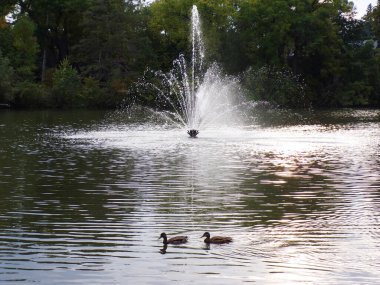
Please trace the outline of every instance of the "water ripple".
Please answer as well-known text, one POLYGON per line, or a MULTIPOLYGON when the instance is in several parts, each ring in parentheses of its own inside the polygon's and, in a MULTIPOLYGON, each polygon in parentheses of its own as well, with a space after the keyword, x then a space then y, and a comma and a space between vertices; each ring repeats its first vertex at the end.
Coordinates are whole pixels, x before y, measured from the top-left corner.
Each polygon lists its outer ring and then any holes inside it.
POLYGON ((18 134, 6 123, 0 129, 5 141, 1 143, 3 158, 0 162, 2 206, 0 210, 0 281, 9 284, 103 284, 107 283, 172 284, 182 283, 213 284, 225 284, 250 282, 264 284, 375 284, 380 282, 380 257, 378 241, 380 234, 380 196, 379 123, 367 112, 363 112, 370 122, 360 118, 359 123, 345 123, 345 115, 338 124, 325 124, 323 118, 315 124, 291 126, 287 125, 261 128, 256 126, 236 130, 211 130, 200 134, 198 139, 192 140, 183 135, 183 130, 160 128, 149 130, 126 126, 118 128, 108 125, 78 126, 73 123, 66 126, 51 125, 34 127, 26 120, 22 123, 26 132, 18 134), (232 244, 207 246, 201 237, 203 231, 210 231, 212 235, 224 235, 234 237, 232 244), (166 232, 168 236, 189 235, 189 243, 165 248, 158 238, 161 232, 166 232))

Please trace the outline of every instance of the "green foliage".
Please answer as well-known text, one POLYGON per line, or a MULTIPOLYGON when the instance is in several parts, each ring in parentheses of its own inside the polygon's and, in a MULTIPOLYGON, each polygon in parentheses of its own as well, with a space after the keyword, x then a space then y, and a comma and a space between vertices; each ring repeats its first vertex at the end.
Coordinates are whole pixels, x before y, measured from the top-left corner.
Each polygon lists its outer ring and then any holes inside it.
POLYGON ((124 0, 93 0, 87 11, 83 15, 81 26, 85 35, 74 47, 73 60, 79 66, 81 71, 84 76, 90 76, 98 80, 103 82, 127 77, 133 60, 132 51, 138 52, 134 43, 133 37, 135 36, 133 28, 133 10, 131 10, 124 0))
POLYGON ((343 50, 343 41, 339 35, 340 31, 335 19, 345 11, 349 11, 349 6, 341 1, 306 1, 302 0, 286 1, 281 0, 267 1, 262 0, 252 1, 242 1, 242 7, 237 19, 237 29, 241 31, 241 40, 244 44, 242 51, 246 54, 249 66, 261 67, 266 65, 290 68, 294 74, 300 74, 304 79, 306 84, 313 90, 314 104, 321 106, 329 104, 330 94, 335 92, 338 80, 343 70, 344 63, 341 51, 343 50))
MULTIPOLYGON (((199 0, 198 1, 194 1, 198 8, 200 14, 201 22, 207 49, 206 58, 207 56, 209 61, 215 61, 220 62, 227 68, 229 67, 225 63, 225 59, 229 58, 232 54, 226 54, 226 49, 233 53, 237 53, 240 51, 236 47, 236 42, 230 42, 226 40, 230 38, 235 34, 234 26, 236 21, 236 15, 238 11, 237 2, 240 1, 228 0, 213 1, 199 0)), ((228 63, 233 64, 233 61, 228 61, 228 63)))
POLYGON ((18 84, 15 88, 15 94, 14 103, 17 107, 28 108, 44 108, 48 107, 50 103, 48 93, 46 89, 43 85, 37 83, 24 81, 18 84))
POLYGON ((81 98, 84 105, 84 106, 92 108, 104 108, 106 103, 106 93, 100 86, 100 82, 97 80, 91 77, 87 77, 83 80, 83 84, 81 92, 81 98))
MULTIPOLYGON (((362 20, 354 19, 352 11, 352 2, 345 0, 318 1, 312 0, 157 0, 148 5, 142 5, 142 1, 120 0, 3 0, 0 6, 0 100, 24 107, 50 106, 63 108, 80 107, 113 107, 134 92, 130 89, 148 66, 154 69, 170 69, 173 61, 182 52, 188 59, 191 55, 191 45, 189 40, 191 9, 194 4, 198 6, 206 48, 206 60, 219 62, 228 74, 241 74, 247 70, 245 83, 253 97, 274 102, 282 106, 296 107, 313 105, 318 107, 341 106, 380 106, 380 53, 375 44, 380 42, 380 8, 376 6, 370 8, 362 20), (3 17, 10 13, 15 21, 9 24, 3 17), (54 75, 50 76, 50 70, 54 70, 54 75), (40 80, 46 85, 42 86, 40 80)), ((145 104, 150 104, 150 94, 143 94, 145 104)))
POLYGON ((259 66, 266 65, 277 65, 285 62, 287 54, 292 47, 290 30, 295 17, 292 14, 286 1, 269 1, 259 0, 254 2, 250 1, 242 1, 241 13, 239 13, 237 20, 238 29, 242 30, 241 38, 244 43, 243 50, 251 64, 259 66))
POLYGON ((177 58, 180 52, 188 53, 190 49, 189 41, 190 21, 191 19, 190 12, 191 14, 192 0, 186 0, 180 1, 176 0, 160 0, 153 2, 149 8, 149 14, 148 27, 150 34, 150 36, 156 49, 157 58, 157 62, 154 63, 154 67, 166 69, 171 67, 173 59, 177 58))
POLYGON ((378 104, 378 87, 380 87, 380 82, 379 78, 380 74, 380 66, 376 56, 379 52, 374 49, 374 41, 370 40, 363 43, 359 46, 351 49, 347 56, 350 63, 344 74, 344 85, 340 87, 337 93, 334 97, 335 101, 335 105, 342 106, 366 106, 378 104))
POLYGON ((244 74, 243 81, 243 85, 253 99, 261 101, 266 101, 281 107, 300 108, 310 107, 310 102, 307 96, 306 86, 299 77, 295 75, 289 70, 276 68, 276 67, 265 66, 258 69, 250 69, 244 74))
POLYGON ((33 23, 29 18, 25 16, 17 20, 12 30, 13 46, 14 48, 12 56, 12 64, 15 69, 16 75, 18 80, 23 81, 33 81, 35 77, 34 73, 36 69, 36 65, 37 55, 39 49, 36 38, 34 35, 35 27, 33 23))
POLYGON ((92 0, 35 0, 31 1, 19 0, 13 0, 17 9, 15 9, 14 18, 18 19, 27 16, 31 19, 36 29, 36 33, 41 51, 44 51, 46 55, 46 63, 48 68, 53 67, 55 68, 64 58, 68 57, 70 49, 70 42, 77 42, 82 36, 81 30, 78 26, 84 12, 87 8, 88 3, 92 0))
MULTIPOLYGON (((10 13, 13 8, 14 8, 15 2, 14 0, 2 0, 2 1, 0 5, 0 18, 4 16, 5 16, 10 13)), ((1 23, 1 19, 0 21, 1 23)))
MULTIPOLYGON (((148 26, 152 40, 159 58, 159 63, 155 65, 165 69, 171 66, 173 59, 177 58, 180 53, 187 55, 191 55, 191 44, 189 40, 191 16, 191 12, 193 4, 197 5, 200 14, 202 30, 204 34, 207 52, 206 56, 208 61, 217 61, 222 63, 226 68, 236 71, 239 67, 236 66, 236 55, 239 51, 236 41, 232 42, 228 40, 235 38, 233 28, 237 11, 236 1, 230 0, 209 1, 205 0, 156 0, 149 8, 150 16, 148 26), (231 53, 226 55, 226 49, 231 53), (231 63, 232 67, 228 68, 231 63)), ((240 59, 237 60, 240 64, 240 59)))
POLYGON ((13 43, 11 26, 8 24, 4 22, 1 24, 0 25, 0 49, 1 49, 4 56, 9 56, 14 48, 13 47, 13 43))
POLYGON ((64 59, 58 69, 54 72, 53 77, 53 85, 51 90, 52 94, 53 106, 60 108, 67 108, 80 107, 80 97, 81 85, 80 78, 77 71, 74 69, 72 67, 67 59, 64 59))
POLYGON ((13 81, 14 71, 12 67, 10 65, 10 60, 2 55, 1 48, 0 50, 0 103, 10 103, 13 99, 13 90, 12 86, 14 82, 13 81))
POLYGON ((372 11, 369 11, 369 13, 367 16, 367 17, 373 28, 374 35, 377 40, 380 40, 380 8, 378 4, 372 11))

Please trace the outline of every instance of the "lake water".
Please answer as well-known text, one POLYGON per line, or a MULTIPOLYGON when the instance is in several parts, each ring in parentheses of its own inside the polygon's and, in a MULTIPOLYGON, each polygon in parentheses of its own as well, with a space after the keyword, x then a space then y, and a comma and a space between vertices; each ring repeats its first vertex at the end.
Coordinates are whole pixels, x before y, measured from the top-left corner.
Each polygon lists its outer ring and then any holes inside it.
POLYGON ((0 283, 5 284, 209 284, 380 284, 380 110, 341 110, 304 113, 281 112, 256 118, 251 125, 241 128, 201 130, 198 139, 190 139, 184 130, 173 129, 168 126, 146 126, 127 119, 110 119, 110 115, 99 112, 0 112, 0 283), (188 235, 188 244, 168 247, 163 253, 162 240, 157 240, 161 232, 173 235, 188 235), (206 246, 201 237, 206 230, 215 235, 225 235, 234 238, 231 244, 206 246))

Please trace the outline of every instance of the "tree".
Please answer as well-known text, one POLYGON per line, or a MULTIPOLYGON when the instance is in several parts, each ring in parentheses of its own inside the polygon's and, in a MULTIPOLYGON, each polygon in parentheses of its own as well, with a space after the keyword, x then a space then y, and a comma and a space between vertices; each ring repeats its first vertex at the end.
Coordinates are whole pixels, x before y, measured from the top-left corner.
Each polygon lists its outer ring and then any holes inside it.
POLYGON ((347 1, 330 1, 296 0, 290 1, 276 0, 272 1, 256 0, 243 0, 237 26, 242 36, 242 40, 245 44, 244 50, 251 65, 259 67, 264 65, 282 67, 290 67, 294 74, 300 75, 304 78, 306 83, 314 92, 314 103, 321 106, 329 104, 333 92, 338 88, 340 77, 343 71, 343 59, 341 53, 343 46, 343 42, 339 34, 339 27, 335 21, 338 16, 349 12, 351 8, 347 1))
POLYGON ((172 61, 177 58, 180 53, 190 54, 190 50, 189 35, 190 29, 192 0, 158 0, 149 5, 149 18, 148 27, 154 46, 156 47, 157 61, 154 65, 155 68, 164 69, 168 69, 172 66, 172 61))
POLYGON ((14 72, 13 68, 10 65, 10 60, 2 55, 1 48, 0 51, 0 103, 8 103, 12 102, 13 98, 13 88, 12 90, 14 72))
POLYGON ((80 95, 81 85, 80 78, 76 70, 71 67, 70 62, 66 59, 64 59, 58 69, 54 72, 53 79, 52 93, 53 101, 54 106, 60 108, 67 108, 80 107, 78 103, 80 102, 80 95))
POLYGON ((190 0, 156 0, 149 8, 150 15, 149 28, 154 45, 158 47, 157 50, 159 61, 156 67, 166 69, 170 68, 173 60, 177 58, 179 54, 183 54, 187 57, 191 57, 191 40, 190 36, 191 20, 191 13, 193 4, 197 5, 201 20, 202 30, 206 48, 206 61, 212 62, 216 61, 222 64, 225 68, 236 72, 239 68, 241 60, 236 57, 239 53, 239 47, 234 28, 235 24, 235 18, 238 8, 236 0, 222 0, 216 1, 198 0, 194 1, 190 0))
POLYGON ((374 35, 376 40, 380 42, 380 0, 378 0, 377 6, 373 8, 372 9, 366 16, 371 24, 373 29, 374 35))
POLYGON ((134 4, 130 1, 126 2, 122 0, 94 0, 84 14, 83 19, 80 26, 85 36, 74 46, 74 51, 72 57, 74 62, 84 76, 90 76, 102 82, 117 81, 121 82, 127 79, 132 69, 137 67, 137 62, 135 62, 135 56, 139 53, 137 41, 137 35, 135 32, 136 20, 134 16, 135 8, 134 4))
POLYGON ((78 26, 82 14, 86 9, 89 0, 3 0, 8 2, 8 6, 13 6, 13 18, 18 19, 26 16, 34 23, 37 39, 42 53, 40 55, 40 66, 42 73, 48 68, 54 68, 65 58, 70 54, 71 43, 77 41, 82 36, 81 31, 78 26))
POLYGON ((35 26, 31 20, 25 16, 20 18, 16 21, 12 30, 13 46, 12 60, 12 64, 15 69, 17 80, 22 81, 34 81, 35 77, 35 72, 37 68, 36 64, 37 60, 37 56, 39 49, 38 43, 36 38, 34 34, 35 30, 35 26))
POLYGON ((271 1, 256 0, 258 1, 246 0, 241 3, 240 13, 237 26, 240 33, 245 44, 244 51, 251 65, 261 66, 264 65, 286 65, 287 56, 293 47, 290 37, 291 27, 294 20, 294 12, 286 1, 277 0, 271 1))

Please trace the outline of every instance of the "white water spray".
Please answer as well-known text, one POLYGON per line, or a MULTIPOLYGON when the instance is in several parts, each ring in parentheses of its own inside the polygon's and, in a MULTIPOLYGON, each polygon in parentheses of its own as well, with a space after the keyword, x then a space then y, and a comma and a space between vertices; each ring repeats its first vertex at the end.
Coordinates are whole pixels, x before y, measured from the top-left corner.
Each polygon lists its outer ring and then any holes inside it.
POLYGON ((144 83, 145 87, 152 88, 157 97, 160 106, 171 110, 154 112, 183 128, 193 130, 201 130, 218 127, 233 126, 241 122, 241 116, 245 105, 238 79, 233 77, 224 75, 221 69, 216 63, 212 63, 208 68, 205 63, 205 46, 202 36, 201 23, 197 7, 194 5, 192 9, 191 28, 192 52, 190 65, 189 67, 184 55, 180 53, 179 58, 173 61, 173 68, 169 73, 155 72, 155 78, 154 83, 144 83))

